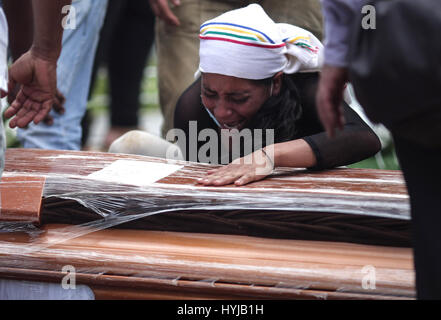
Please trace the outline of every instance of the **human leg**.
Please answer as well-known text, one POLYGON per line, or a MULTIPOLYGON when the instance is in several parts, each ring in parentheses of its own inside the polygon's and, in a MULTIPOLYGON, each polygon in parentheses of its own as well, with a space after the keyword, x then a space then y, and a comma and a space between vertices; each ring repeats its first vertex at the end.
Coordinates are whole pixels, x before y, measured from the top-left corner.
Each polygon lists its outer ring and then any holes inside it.
POLYGON ((99 41, 97 47, 92 71, 90 88, 89 93, 89 98, 90 100, 93 88, 99 68, 103 65, 107 63, 110 44, 115 31, 115 27, 119 24, 121 13, 124 9, 127 3, 127 0, 113 0, 108 2, 106 13, 102 27, 100 33, 99 41))
POLYGON ((154 15, 147 1, 143 0, 130 0, 127 4, 115 32, 114 37, 110 44, 109 57, 108 63, 111 94, 111 125, 115 127, 137 127, 138 123, 139 96, 146 63, 152 47, 154 39, 154 15))
POLYGON ((261 5, 270 17, 277 23, 288 23, 305 29, 313 33, 319 40, 323 40, 323 21, 320 0, 262 0, 261 5))
POLYGON ((414 261, 416 273, 416 281, 417 295, 419 299, 441 299, 441 186, 441 148, 426 148, 417 143, 402 138, 394 133, 394 138, 397 154, 406 182, 410 198, 413 234, 414 257, 414 261))

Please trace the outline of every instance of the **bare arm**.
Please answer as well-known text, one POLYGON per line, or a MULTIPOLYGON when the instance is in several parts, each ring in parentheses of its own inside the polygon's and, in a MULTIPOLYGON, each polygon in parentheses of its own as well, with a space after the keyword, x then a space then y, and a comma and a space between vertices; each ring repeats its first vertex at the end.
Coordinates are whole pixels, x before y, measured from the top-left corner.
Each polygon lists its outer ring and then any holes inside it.
POLYGON ((13 60, 16 61, 19 57, 25 53, 31 48, 33 40, 33 21, 32 0, 4 0, 3 3, 5 13, 7 17, 9 29, 9 44, 13 60))
MULTIPOLYGON (((8 90, 12 95, 17 85, 22 85, 15 99, 5 113, 5 117, 8 118, 15 116, 10 123, 10 127, 19 127, 24 128, 32 121, 37 124, 47 117, 57 99, 57 80, 56 75, 57 61, 61 53, 61 49, 63 29, 61 24, 62 20, 62 8, 66 5, 70 4, 72 0, 32 0, 33 9, 34 33, 31 49, 21 56, 11 67, 9 73, 9 79, 8 90)), ((13 9, 10 13, 14 16, 15 13, 13 9)))
POLYGON ((273 160, 275 167, 292 167, 307 168, 314 167, 317 162, 315 155, 309 144, 305 140, 301 139, 294 140, 276 144, 265 148, 269 156, 271 156, 271 148, 275 149, 274 150, 273 160))
POLYGON ((71 4, 71 0, 32 0, 33 7, 34 27, 34 36, 32 48, 34 54, 39 57, 46 60, 55 61, 57 60, 61 52, 62 38, 63 33, 62 22, 63 17, 62 12, 63 7, 71 4))

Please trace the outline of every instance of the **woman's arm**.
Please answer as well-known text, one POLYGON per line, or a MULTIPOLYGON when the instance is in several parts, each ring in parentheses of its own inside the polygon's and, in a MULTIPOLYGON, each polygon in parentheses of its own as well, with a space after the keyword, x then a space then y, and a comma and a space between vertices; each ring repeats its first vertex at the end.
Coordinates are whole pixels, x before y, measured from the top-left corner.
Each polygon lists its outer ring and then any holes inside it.
POLYGON ((265 178, 272 172, 271 162, 275 167, 291 167, 308 168, 316 170, 342 166, 357 162, 374 155, 381 149, 381 143, 372 129, 344 102, 342 106, 346 121, 342 130, 338 131, 334 138, 329 138, 319 120, 315 106, 315 94, 317 86, 317 75, 297 75, 298 81, 301 77, 299 88, 302 96, 303 114, 298 126, 299 132, 297 136, 301 138, 268 146, 264 149, 269 157, 263 158, 263 153, 259 150, 248 156, 234 161, 230 164, 219 169, 211 171, 207 177, 198 181, 205 185, 223 185, 233 183, 237 185, 242 185, 265 178))
POLYGON ((274 149, 273 154, 274 152, 273 159, 275 167, 298 167, 305 168, 314 167, 317 162, 315 154, 309 144, 305 140, 301 139, 297 139, 291 141, 275 144, 265 148, 265 151, 269 154, 271 154, 271 149, 274 149))
POLYGON ((239 186, 263 179, 273 172, 274 167, 291 167, 316 169, 323 169, 341 166, 360 161, 378 152, 381 147, 378 137, 352 110, 345 110, 350 115, 345 118, 350 120, 344 126, 342 131, 338 132, 335 138, 329 138, 324 131, 303 138, 281 143, 274 144, 263 148, 264 152, 258 150, 249 155, 234 161, 229 165, 210 171, 206 177, 199 180, 200 184, 220 186, 234 183, 239 186))
POLYGON ((331 138, 327 135, 318 115, 315 98, 317 90, 319 77, 318 74, 297 74, 292 76, 299 89, 302 101, 302 117, 298 126, 299 130, 298 135, 308 144, 315 154, 316 164, 308 168, 317 170, 343 166, 357 162, 374 155, 381 149, 381 145, 380 141, 375 133, 370 127, 346 102, 342 102, 340 107, 345 119, 342 129, 336 131, 334 137, 331 138))
MULTIPOLYGON (((345 120, 342 130, 335 131, 335 136, 331 139, 320 125, 321 130, 316 133, 305 135, 303 140, 309 144, 315 155, 316 159, 316 165, 307 168, 319 170, 343 166, 358 162, 374 155, 381 150, 381 142, 375 133, 361 118, 356 112, 344 102, 342 108, 345 120)), ((318 116, 314 112, 313 118, 310 122, 311 124, 319 122, 318 116)))

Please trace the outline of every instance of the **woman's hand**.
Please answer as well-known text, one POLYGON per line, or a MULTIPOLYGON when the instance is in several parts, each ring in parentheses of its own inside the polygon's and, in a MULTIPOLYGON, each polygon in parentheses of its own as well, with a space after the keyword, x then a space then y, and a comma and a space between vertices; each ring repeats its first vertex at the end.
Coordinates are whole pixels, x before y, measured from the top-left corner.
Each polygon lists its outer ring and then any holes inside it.
POLYGON ((199 179, 198 184, 220 186, 233 183, 237 186, 241 186, 255 181, 262 180, 273 172, 274 166, 274 162, 272 159, 271 154, 263 149, 262 149, 239 159, 237 159, 228 165, 217 169, 210 170, 207 177, 199 179))

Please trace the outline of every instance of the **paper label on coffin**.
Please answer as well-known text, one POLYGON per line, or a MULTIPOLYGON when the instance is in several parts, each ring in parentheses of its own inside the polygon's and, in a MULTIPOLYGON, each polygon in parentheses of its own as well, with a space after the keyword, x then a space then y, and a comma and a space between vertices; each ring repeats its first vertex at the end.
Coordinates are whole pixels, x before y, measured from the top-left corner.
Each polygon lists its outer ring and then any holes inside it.
POLYGON ((139 161, 123 160, 117 160, 108 166, 100 170, 89 175, 88 178, 107 182, 114 182, 114 183, 140 186, 148 186, 166 177, 183 168, 183 166, 161 163, 156 163, 139 161))

